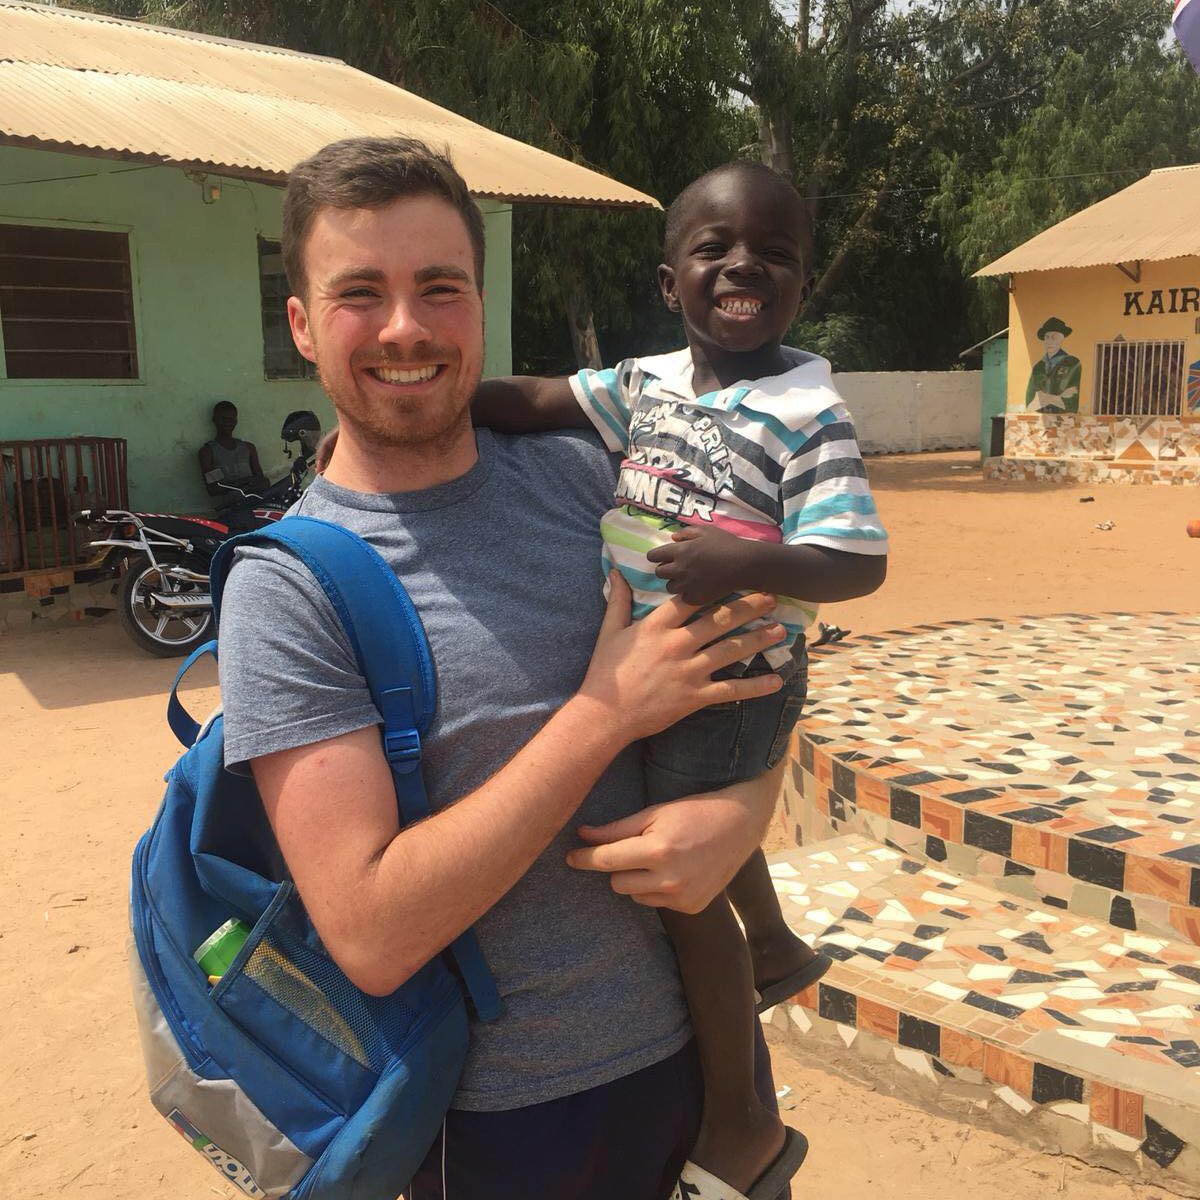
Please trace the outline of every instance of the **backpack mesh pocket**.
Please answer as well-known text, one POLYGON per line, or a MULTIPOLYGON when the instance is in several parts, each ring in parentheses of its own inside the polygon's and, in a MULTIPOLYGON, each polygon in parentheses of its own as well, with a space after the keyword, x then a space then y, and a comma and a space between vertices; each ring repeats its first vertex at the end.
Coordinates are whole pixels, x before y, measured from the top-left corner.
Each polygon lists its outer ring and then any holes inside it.
POLYGON ((330 958, 284 930, 269 928, 245 964, 244 973, 277 1003, 362 1066, 378 1074, 400 1051, 420 1016, 398 993, 388 997, 373 997, 356 988, 330 958))

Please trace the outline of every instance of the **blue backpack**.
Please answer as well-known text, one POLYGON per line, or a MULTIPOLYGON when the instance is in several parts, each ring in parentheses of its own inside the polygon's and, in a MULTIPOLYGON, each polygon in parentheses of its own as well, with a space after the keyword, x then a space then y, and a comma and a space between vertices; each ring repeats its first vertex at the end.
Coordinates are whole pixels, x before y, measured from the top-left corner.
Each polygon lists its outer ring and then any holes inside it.
MULTIPOLYGON (((200 726, 185 712, 176 694, 181 678, 201 654, 218 652, 212 641, 188 658, 171 689, 167 721, 187 750, 169 771, 163 805, 133 854, 130 918, 136 952, 130 954, 135 999, 152 1103, 185 1138, 244 1194, 307 1200, 396 1200, 434 1142, 459 1081, 469 1036, 463 984, 483 1021, 499 1015, 500 999, 470 930, 388 997, 374 997, 355 987, 327 954, 290 880, 252 779, 224 770, 222 716, 200 726), (250 936, 215 983, 192 957, 197 947, 232 917, 250 926, 250 936)), ((430 815, 420 767, 421 740, 436 707, 433 666, 419 617, 394 573, 362 539, 337 525, 291 516, 271 527, 227 542, 213 561, 211 581, 215 608, 237 544, 277 543, 287 547, 309 567, 335 607, 381 715, 383 747, 392 770, 402 826, 430 815)))

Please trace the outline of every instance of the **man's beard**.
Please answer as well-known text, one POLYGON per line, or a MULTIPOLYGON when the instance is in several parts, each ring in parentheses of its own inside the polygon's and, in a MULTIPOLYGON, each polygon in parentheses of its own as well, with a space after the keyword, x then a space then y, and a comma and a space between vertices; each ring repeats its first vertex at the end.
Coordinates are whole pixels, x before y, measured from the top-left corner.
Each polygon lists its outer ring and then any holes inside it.
POLYGON ((316 366, 319 380, 334 406, 342 424, 355 427, 365 442, 397 449, 419 450, 434 458, 457 443, 456 435, 465 427, 470 427, 470 401, 476 386, 467 389, 461 396, 452 391, 442 397, 442 402, 414 420, 404 420, 400 402, 393 408, 371 403, 356 387, 353 380, 344 389, 336 385, 323 371, 318 353, 316 366), (399 416, 399 420, 389 420, 388 416, 399 416))

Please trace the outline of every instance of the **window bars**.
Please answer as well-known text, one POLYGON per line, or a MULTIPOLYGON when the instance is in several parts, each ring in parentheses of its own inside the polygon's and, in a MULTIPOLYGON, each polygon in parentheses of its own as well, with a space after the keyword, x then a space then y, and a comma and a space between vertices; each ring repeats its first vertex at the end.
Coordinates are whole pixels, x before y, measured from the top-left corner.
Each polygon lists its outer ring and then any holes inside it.
POLYGON ((0 325, 3 331, 5 373, 9 379, 137 379, 138 372, 128 234, 62 227, 24 226, 0 222, 0 325))
POLYGON ((260 237, 258 243, 263 346, 264 377, 270 380, 315 378, 315 367, 300 355, 293 342, 287 311, 287 300, 291 293, 284 268, 280 244, 260 237))
POLYGON ((1094 410, 1097 415, 1126 416, 1171 416, 1180 414, 1184 377, 1184 340, 1160 339, 1143 341, 1112 341, 1098 343, 1096 347, 1096 378, 1094 392, 1094 410))

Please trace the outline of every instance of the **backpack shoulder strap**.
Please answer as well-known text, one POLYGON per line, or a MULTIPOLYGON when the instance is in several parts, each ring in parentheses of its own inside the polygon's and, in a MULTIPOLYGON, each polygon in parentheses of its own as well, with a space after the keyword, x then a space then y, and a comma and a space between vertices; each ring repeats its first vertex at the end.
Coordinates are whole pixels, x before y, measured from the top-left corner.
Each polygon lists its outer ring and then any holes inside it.
MULTIPOLYGON (((436 681, 427 639, 414 605, 397 576, 378 553, 358 535, 338 525, 309 517, 289 516, 272 525, 225 542, 214 557, 210 575, 215 617, 218 622, 220 597, 237 546, 279 544, 294 553, 312 573, 336 611, 382 719, 383 748, 393 776, 402 825, 406 826, 431 815, 421 769, 421 738, 431 723, 436 707, 436 681)), ((500 1000, 473 933, 469 929, 450 945, 480 1018, 486 1021, 500 1014, 500 1000)))
MULTIPOLYGON (((345 631, 374 702, 383 719, 385 753, 394 773, 419 775, 420 735, 427 731, 436 707, 436 685, 432 661, 421 621, 405 589, 381 556, 358 535, 338 525, 313 518, 294 516, 224 543, 214 558, 210 575, 216 621, 224 585, 237 546, 273 544, 283 545, 304 563, 328 597, 345 631)), ((406 825, 430 814, 421 788, 421 797, 399 798, 406 825)))

